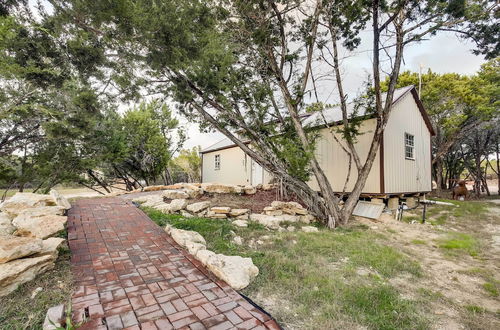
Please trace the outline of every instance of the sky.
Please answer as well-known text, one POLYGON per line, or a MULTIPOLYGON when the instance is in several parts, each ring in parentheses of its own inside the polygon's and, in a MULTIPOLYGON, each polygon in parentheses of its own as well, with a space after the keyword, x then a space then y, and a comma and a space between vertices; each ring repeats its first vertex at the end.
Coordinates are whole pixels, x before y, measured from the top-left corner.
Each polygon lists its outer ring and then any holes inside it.
MULTIPOLYGON (((417 73, 421 65, 423 73, 430 69, 434 72, 441 73, 453 72, 466 75, 471 75, 477 72, 481 65, 485 61, 483 57, 472 54, 471 50, 473 47, 472 43, 460 39, 455 35, 451 33, 441 33, 428 40, 412 44, 405 49, 404 56, 404 61, 401 71, 410 70, 417 73)), ((347 94, 354 96, 360 91, 369 71, 370 72, 372 63, 370 57, 370 52, 359 51, 355 56, 348 57, 343 63, 343 76, 344 84, 347 94)), ((181 123, 186 126, 188 139, 185 143, 184 148, 191 148, 198 145, 205 148, 224 138, 223 134, 217 133, 200 133, 197 125, 188 123, 186 120, 181 118, 181 123)), ((324 84, 322 92, 327 98, 335 88, 333 80, 332 82, 324 84)), ((333 94, 328 100, 329 104, 338 102, 333 94)), ((359 49, 369 49, 362 44, 359 49)))

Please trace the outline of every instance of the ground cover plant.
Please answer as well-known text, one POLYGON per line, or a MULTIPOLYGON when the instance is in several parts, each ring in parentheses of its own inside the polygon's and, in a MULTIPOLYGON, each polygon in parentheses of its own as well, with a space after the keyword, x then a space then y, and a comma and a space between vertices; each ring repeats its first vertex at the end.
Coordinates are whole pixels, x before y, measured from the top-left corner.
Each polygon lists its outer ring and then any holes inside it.
MULTIPOLYGON (((376 222, 359 219, 348 226, 331 231, 322 228, 316 233, 305 233, 298 230, 301 224, 286 224, 282 227, 294 226, 296 231, 270 231, 261 225, 250 222, 247 228, 235 227, 230 221, 199 218, 185 218, 179 215, 166 215, 156 210, 145 208, 145 212, 160 226, 171 225, 177 228, 198 231, 207 241, 207 248, 218 253, 251 257, 261 274, 242 292, 272 314, 283 327, 291 329, 338 329, 366 327, 370 329, 425 329, 448 325, 473 329, 494 329, 500 325, 499 280, 495 270, 491 242, 492 234, 489 225, 499 225, 500 219, 497 207, 489 202, 454 202, 457 206, 432 206, 428 208, 428 223, 423 225, 418 221, 412 224, 405 222, 376 222), (240 236, 244 242, 241 246, 232 242, 233 236, 240 236), (440 217, 444 220, 439 224, 433 223, 440 217)), ((418 208, 412 216, 422 219, 418 208)))

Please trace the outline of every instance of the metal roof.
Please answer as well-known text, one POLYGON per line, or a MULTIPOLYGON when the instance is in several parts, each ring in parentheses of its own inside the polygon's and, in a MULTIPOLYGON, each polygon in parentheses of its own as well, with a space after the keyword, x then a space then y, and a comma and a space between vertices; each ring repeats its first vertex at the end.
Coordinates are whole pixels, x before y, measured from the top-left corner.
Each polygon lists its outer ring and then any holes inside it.
MULTIPOLYGON (((314 127, 322 125, 325 125, 325 120, 329 124, 340 122, 342 119, 342 111, 341 111, 340 105, 316 112, 304 117, 303 123, 304 127, 314 127)), ((229 138, 223 138, 223 139, 201 150, 201 153, 206 153, 212 151, 224 149, 236 146, 229 138)), ((404 87, 394 90, 393 103, 394 104, 404 95, 415 88, 413 85, 404 87)), ((355 104, 352 102, 347 104, 347 110, 349 118, 351 118, 355 110, 355 104)), ((357 116, 360 117, 366 115, 366 108, 357 108, 357 116)), ((384 103, 386 93, 382 93, 382 99, 384 103)))
MULTIPOLYGON (((304 127, 313 127, 328 124, 336 123, 342 121, 342 113, 340 105, 329 108, 323 110, 315 112, 305 119, 303 123, 304 127)), ((393 104, 397 102, 402 96, 415 87, 412 85, 401 88, 394 90, 393 104)), ((347 103, 347 112, 349 120, 354 114, 355 110, 355 102, 347 103)), ((363 107, 359 107, 357 110, 356 117, 361 117, 366 115, 366 111, 367 109, 363 107)), ((386 93, 383 93, 382 96, 383 104, 385 103, 385 99, 386 93)))

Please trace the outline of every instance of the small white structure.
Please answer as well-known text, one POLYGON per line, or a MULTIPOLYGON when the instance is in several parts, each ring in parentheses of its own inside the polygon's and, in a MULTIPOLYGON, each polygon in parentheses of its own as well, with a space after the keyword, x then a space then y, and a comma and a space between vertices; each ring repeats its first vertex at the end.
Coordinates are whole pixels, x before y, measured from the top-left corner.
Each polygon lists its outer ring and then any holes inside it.
MULTIPOLYGON (((363 190, 363 194, 378 195, 426 193, 432 191, 431 164, 431 137, 435 134, 428 116, 413 85, 396 90, 389 119, 383 136, 383 140, 363 190)), ((273 178, 238 147, 226 138, 209 147, 202 150, 202 182, 211 182, 246 185, 251 184, 267 183, 273 178)), ((339 106, 314 113, 304 119, 304 126, 320 130, 320 134, 315 153, 335 192, 342 192, 349 170, 349 157, 333 136, 343 143, 342 135, 333 128, 341 123, 342 115, 339 106)), ((356 109, 358 116, 363 118, 355 146, 362 161, 366 159, 376 125, 376 119, 364 109, 356 109)), ((357 171, 353 162, 346 191, 350 192, 356 180, 357 171)), ((354 104, 348 104, 349 114, 355 113, 354 104)), ((314 179, 308 183, 312 188, 319 189, 314 179)))

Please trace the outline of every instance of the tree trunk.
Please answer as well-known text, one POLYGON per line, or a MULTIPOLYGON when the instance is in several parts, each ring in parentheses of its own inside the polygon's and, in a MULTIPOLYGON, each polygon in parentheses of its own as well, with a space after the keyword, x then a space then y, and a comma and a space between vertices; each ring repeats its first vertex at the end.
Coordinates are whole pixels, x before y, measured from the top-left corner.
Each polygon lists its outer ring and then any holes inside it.
POLYGON ((497 172, 496 170, 497 177, 498 191, 499 196, 500 194, 500 144, 497 142, 500 142, 500 141, 497 141, 495 149, 496 153, 496 164, 497 172))
POLYGON ((442 158, 439 158, 434 164, 435 170, 436 186, 436 190, 437 192, 441 192, 443 188, 443 165, 442 158))
POLYGON ((99 179, 98 175, 97 175, 90 169, 88 169, 87 172, 88 175, 100 186, 108 193, 111 193, 110 189, 109 189, 107 184, 106 183, 99 179))

